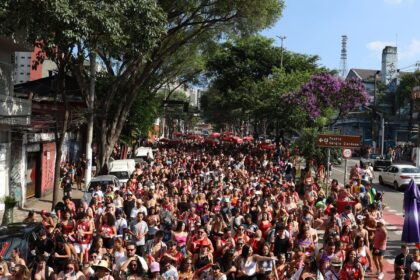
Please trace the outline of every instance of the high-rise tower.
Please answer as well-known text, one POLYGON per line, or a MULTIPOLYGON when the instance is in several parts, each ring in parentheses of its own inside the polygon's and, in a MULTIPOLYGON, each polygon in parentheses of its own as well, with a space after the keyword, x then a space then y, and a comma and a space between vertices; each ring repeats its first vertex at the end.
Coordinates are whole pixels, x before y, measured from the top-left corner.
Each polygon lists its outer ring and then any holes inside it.
POLYGON ((339 72, 340 76, 344 79, 346 74, 347 74, 347 37, 346 35, 342 35, 341 48, 340 65, 339 72))

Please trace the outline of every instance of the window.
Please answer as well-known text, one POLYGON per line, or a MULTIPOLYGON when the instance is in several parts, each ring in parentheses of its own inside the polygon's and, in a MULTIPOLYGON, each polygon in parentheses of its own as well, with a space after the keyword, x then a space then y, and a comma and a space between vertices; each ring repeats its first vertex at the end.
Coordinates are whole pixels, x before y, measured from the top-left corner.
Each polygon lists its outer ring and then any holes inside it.
POLYGON ((20 67, 24 67, 23 63, 21 66, 20 64, 20 67))

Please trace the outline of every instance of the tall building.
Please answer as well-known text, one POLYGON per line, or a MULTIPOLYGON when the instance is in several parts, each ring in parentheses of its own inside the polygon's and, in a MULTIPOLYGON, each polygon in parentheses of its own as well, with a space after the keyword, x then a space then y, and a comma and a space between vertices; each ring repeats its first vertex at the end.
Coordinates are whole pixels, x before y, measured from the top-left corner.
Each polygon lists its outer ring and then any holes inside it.
POLYGON ((37 55, 40 51, 40 49, 36 47, 33 52, 15 52, 14 67, 14 84, 20 84, 39 79, 46 77, 50 75, 50 71, 56 70, 56 65, 51 60, 45 59, 43 63, 38 65, 35 70, 33 67, 34 63, 37 59, 37 55))
MULTIPOLYGON (((15 52, 29 51, 29 47, 11 38, 0 37, 0 199, 7 195, 12 194, 19 201, 21 201, 25 178, 24 168, 25 164, 25 148, 26 134, 25 130, 31 123, 31 100, 16 97, 13 86, 14 82, 14 72, 13 64, 15 63, 14 56, 15 52)), ((0 208, 4 208, 4 203, 0 201, 0 208)))
POLYGON ((196 107, 199 109, 200 109, 200 101, 202 93, 203 92, 199 89, 195 88, 189 88, 187 91, 189 92, 190 104, 191 106, 196 107))
POLYGON ((398 62, 397 47, 390 46, 386 46, 382 51, 381 80, 385 85, 389 85, 393 80, 397 78, 398 73, 397 72, 398 66, 398 62))

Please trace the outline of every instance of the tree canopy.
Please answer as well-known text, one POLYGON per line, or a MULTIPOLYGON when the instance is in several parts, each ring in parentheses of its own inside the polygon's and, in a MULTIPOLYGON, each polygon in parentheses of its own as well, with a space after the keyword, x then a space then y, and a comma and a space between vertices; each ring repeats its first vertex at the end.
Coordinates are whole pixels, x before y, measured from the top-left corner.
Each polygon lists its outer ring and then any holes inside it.
POLYGON ((188 0, 184 1, 162 0, 119 0, 115 1, 83 0, 53 0, 39 1, 23 0, 19 1, 5 0, 0 5, 0 21, 4 31, 9 34, 19 30, 28 30, 27 42, 48 46, 51 51, 47 56, 59 54, 62 48, 72 48, 72 72, 85 92, 89 91, 89 74, 83 63, 90 53, 94 52, 98 57, 105 70, 101 75, 106 76, 106 86, 101 86, 96 105, 101 114, 96 119, 99 136, 98 172, 107 161, 118 138, 137 95, 147 92, 155 93, 169 82, 177 83, 180 79, 184 80, 186 73, 194 74, 189 64, 182 61, 187 57, 199 54, 212 42, 227 38, 233 34, 250 34, 272 25, 281 14, 284 6, 284 0, 188 0))
POLYGON ((318 57, 299 54, 283 50, 274 46, 272 40, 258 35, 254 35, 222 43, 215 47, 215 51, 209 59, 206 66, 207 76, 210 82, 208 90, 202 98, 202 103, 206 119, 219 126, 236 124, 238 126, 241 122, 252 120, 257 126, 256 122, 270 122, 279 121, 286 125, 285 117, 291 114, 285 114, 286 108, 280 103, 280 96, 289 92, 298 90, 301 85, 308 80, 311 74, 328 71, 317 65, 318 57), (281 68, 281 58, 283 54, 283 67, 281 68))

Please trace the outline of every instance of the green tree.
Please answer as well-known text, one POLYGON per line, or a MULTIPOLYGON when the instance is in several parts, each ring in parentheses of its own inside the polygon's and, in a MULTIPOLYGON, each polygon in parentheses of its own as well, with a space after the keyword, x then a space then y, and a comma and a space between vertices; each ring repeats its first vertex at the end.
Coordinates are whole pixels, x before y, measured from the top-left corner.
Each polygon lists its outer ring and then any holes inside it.
MULTIPOLYGON (((0 2, 0 32, 11 37, 14 33, 24 30, 27 42, 42 49, 37 55, 38 61, 34 64, 41 63, 45 56, 57 63, 57 91, 65 105, 65 111, 61 128, 56 130, 56 147, 57 151, 53 205, 58 202, 58 189, 60 181, 59 175, 61 148, 68 126, 69 107, 66 101, 65 82, 65 76, 71 71, 79 81, 82 93, 87 96, 92 89, 91 84, 92 80, 84 64, 87 57, 93 57, 93 63, 96 59, 94 54, 98 53, 107 57, 137 57, 137 60, 144 60, 143 54, 154 47, 163 33, 164 14, 154 0, 120 0, 109 2, 93 0, 74 1, 70 0, 59 0, 37 1, 25 0, 19 1, 5 0, 0 2)), ((139 63, 126 63, 122 68, 136 68, 139 63)), ((115 69, 115 65, 105 64, 110 60, 101 60, 103 64, 111 70, 115 69)), ((122 71, 121 75, 127 79, 129 74, 122 71)), ((118 63, 117 59, 111 61, 118 63)), ((57 126, 61 125, 57 121, 57 126)))
MULTIPOLYGON (((273 24, 281 13, 284 3, 280 0, 255 0, 245 1, 241 0, 223 1, 208 0, 204 1, 193 0, 183 1, 160 0, 157 5, 164 11, 166 18, 166 31, 158 45, 150 50, 145 56, 138 57, 140 63, 130 73, 129 83, 114 71, 108 71, 110 80, 114 80, 112 86, 106 90, 106 100, 99 102, 101 109, 108 113, 108 117, 101 120, 100 128, 102 138, 100 142, 99 165, 105 164, 112 151, 113 145, 118 138, 130 108, 138 92, 157 92, 165 85, 183 75, 190 66, 180 62, 182 57, 194 56, 198 54, 212 42, 219 39, 222 34, 228 36, 232 33, 247 33, 254 32, 273 24), (113 99, 117 97, 122 102, 110 104, 113 99)), ((115 61, 115 57, 108 58, 101 56, 106 65, 111 65, 111 62, 115 61)))
POLYGON ((149 92, 156 93, 161 87, 186 73, 189 66, 179 62, 182 55, 195 55, 207 47, 210 42, 219 40, 221 36, 228 37, 232 34, 250 34, 272 25, 281 14, 284 4, 284 0, 190 0, 184 1, 162 0, 157 1, 149 0, 111 1, 85 0, 81 1, 61 0, 38 1, 24 0, 18 2, 22 7, 14 5, 12 0, 7 0, 6 9, 10 11, 6 17, 12 28, 31 29, 31 34, 46 45, 48 38, 63 30, 53 31, 49 30, 45 34, 38 31, 39 26, 51 28, 48 19, 51 15, 47 13, 52 4, 65 16, 56 16, 69 24, 69 34, 76 34, 75 42, 71 42, 70 46, 77 45, 77 55, 72 70, 83 90, 89 92, 89 74, 81 62, 89 54, 94 53, 98 55, 101 64, 105 66, 107 87, 101 85, 96 104, 101 114, 96 120, 99 132, 98 171, 106 164, 119 137, 128 115, 137 95, 149 92), (42 17, 45 10, 47 14, 47 21, 42 17), (87 36, 79 36, 77 30, 87 36))
MULTIPOLYGON (((396 92, 396 107, 398 110, 403 107, 408 103, 409 105, 409 131, 411 131, 413 122, 413 117, 412 119, 414 108, 414 102, 412 98, 411 99, 411 95, 413 88, 420 85, 420 71, 416 71, 413 73, 407 73, 401 76, 401 79, 396 92)), ((411 140, 410 139, 410 132, 407 137, 408 137, 407 141, 411 140)))
POLYGON ((288 129, 292 125, 300 126, 301 122, 295 122, 300 119, 298 112, 293 112, 280 103, 280 95, 299 89, 301 85, 307 81, 312 74, 327 70, 317 65, 318 57, 304 55, 283 51, 283 68, 280 68, 282 50, 278 47, 273 46, 273 40, 260 36, 251 36, 232 41, 225 42, 215 47, 214 55, 209 60, 207 64, 207 76, 211 82, 208 90, 202 98, 202 104, 205 118, 220 127, 224 124, 239 127, 244 122, 252 122, 255 127, 281 126, 288 129), (291 117, 294 121, 290 123, 291 117))

